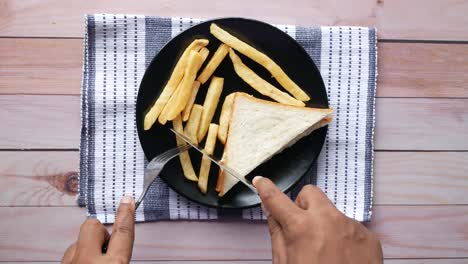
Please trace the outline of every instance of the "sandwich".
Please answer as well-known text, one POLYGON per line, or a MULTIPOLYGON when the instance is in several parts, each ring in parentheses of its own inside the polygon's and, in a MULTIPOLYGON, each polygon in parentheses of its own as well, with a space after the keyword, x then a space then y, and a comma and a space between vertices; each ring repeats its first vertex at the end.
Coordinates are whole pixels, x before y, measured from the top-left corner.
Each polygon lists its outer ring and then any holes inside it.
MULTIPOLYGON (((332 118, 333 109, 324 109, 303 107, 286 105, 270 101, 262 100, 243 93, 237 93, 234 99, 227 137, 222 160, 223 164, 231 168, 243 177, 247 175, 257 167, 274 156, 295 143, 302 138, 308 135, 313 131, 330 123, 332 118)), ((219 196, 224 196, 239 180, 229 175, 220 171, 217 188, 219 192, 219 196)))

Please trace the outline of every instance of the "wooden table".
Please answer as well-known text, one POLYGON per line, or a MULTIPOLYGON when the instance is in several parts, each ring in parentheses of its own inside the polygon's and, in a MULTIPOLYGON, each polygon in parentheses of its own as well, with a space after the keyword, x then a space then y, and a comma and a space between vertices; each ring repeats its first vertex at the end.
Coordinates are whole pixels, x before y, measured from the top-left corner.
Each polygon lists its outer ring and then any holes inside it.
MULTIPOLYGON (((276 23, 376 26, 379 30, 379 72, 377 96, 375 182, 375 212, 370 228, 381 238, 387 263, 468 263, 468 0, 338 0, 260 1, 228 0, 174 1, 166 0, 122 1, 0 0, 0 261, 34 262, 39 261, 59 261, 66 247, 76 239, 79 226, 85 217, 85 211, 75 205, 80 123, 79 105, 84 19, 84 13, 134 13, 163 16, 190 16, 194 17, 245 16, 276 23)), ((179 263, 195 263, 188 260, 224 260, 231 263, 268 263, 271 257, 267 227, 262 224, 199 222, 161 222, 137 224, 134 260, 179 263)))

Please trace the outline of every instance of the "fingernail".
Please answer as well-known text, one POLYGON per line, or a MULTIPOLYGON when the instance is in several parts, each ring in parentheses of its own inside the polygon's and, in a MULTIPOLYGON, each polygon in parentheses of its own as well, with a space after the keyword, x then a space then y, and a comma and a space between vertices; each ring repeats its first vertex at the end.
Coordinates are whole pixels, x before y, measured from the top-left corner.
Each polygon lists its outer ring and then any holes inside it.
POLYGON ((120 202, 122 204, 130 204, 132 203, 134 199, 133 200, 133 196, 129 195, 127 195, 127 194, 123 196, 120 202))
POLYGON ((270 215, 270 213, 264 206, 262 202, 261 206, 261 210, 262 208, 263 213, 267 219, 270 215))
POLYGON ((252 181, 253 185, 256 186, 256 184, 257 184, 259 180, 263 178, 262 176, 255 176, 252 181))

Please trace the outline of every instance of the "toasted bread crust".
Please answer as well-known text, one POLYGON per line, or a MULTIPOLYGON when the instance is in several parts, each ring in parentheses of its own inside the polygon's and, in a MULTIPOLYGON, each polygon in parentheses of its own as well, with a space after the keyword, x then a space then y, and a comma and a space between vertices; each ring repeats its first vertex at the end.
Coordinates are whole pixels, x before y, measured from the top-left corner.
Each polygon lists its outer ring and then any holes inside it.
MULTIPOLYGON (((233 114, 238 106, 236 103, 238 99, 244 99, 259 103, 266 104, 274 105, 278 107, 290 108, 303 110, 308 109, 312 111, 317 112, 317 111, 329 114, 333 113, 333 109, 329 108, 322 109, 318 108, 310 108, 298 106, 285 105, 280 103, 265 100, 257 98, 242 92, 237 92, 234 98, 233 106, 231 110, 231 117, 229 122, 231 123, 233 119, 233 114)), ((225 187, 225 179, 226 175, 220 168, 216 189, 219 193, 219 197, 223 197, 226 192, 225 187)), ((230 146, 230 139, 229 141, 231 131, 232 130, 228 129, 225 146, 223 152, 223 156, 222 160, 223 164, 228 164, 228 156, 227 154, 229 150, 230 146)), ((318 123, 317 122, 316 126, 314 130, 322 127, 327 125, 331 122, 333 118, 331 116, 327 116, 318 123)))

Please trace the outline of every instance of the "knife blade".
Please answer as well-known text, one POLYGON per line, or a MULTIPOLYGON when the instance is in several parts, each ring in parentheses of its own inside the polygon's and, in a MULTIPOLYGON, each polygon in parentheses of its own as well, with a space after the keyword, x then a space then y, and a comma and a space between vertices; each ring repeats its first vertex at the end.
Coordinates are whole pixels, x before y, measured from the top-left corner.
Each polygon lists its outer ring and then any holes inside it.
POLYGON ((256 189, 253 185, 246 181, 244 177, 243 177, 234 170, 222 164, 220 160, 209 154, 205 151, 201 149, 190 141, 190 139, 184 135, 171 128, 170 129, 175 135, 183 140, 191 146, 200 153, 206 156, 223 170, 241 182, 245 185, 251 190, 255 193, 258 194, 257 190, 256 189))

